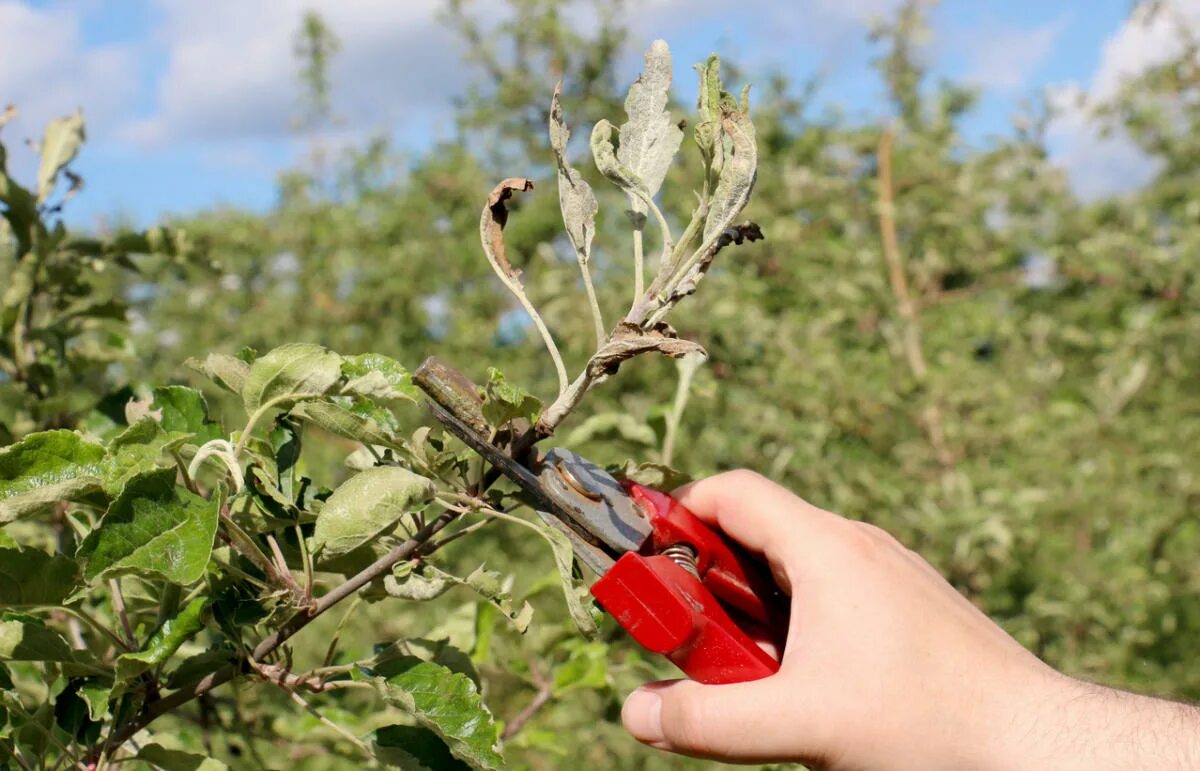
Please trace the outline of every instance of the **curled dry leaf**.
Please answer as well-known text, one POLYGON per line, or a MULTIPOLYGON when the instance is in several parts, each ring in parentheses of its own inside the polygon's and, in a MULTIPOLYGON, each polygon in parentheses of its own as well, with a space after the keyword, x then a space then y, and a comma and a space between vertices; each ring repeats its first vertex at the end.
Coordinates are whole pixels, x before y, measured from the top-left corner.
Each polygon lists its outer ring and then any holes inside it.
POLYGON ((589 142, 598 171, 632 197, 639 198, 644 195, 648 195, 645 184, 634 171, 619 161, 615 152, 612 141, 613 125, 603 118, 594 127, 589 142))
POLYGON ((713 194, 703 232, 703 244, 707 245, 731 224, 733 220, 748 203, 756 177, 757 153, 754 127, 747 115, 737 110, 725 110, 722 119, 722 130, 730 138, 729 148, 725 154, 718 182, 713 194))
POLYGON ((706 356, 704 349, 696 342, 679 338, 675 330, 666 322, 658 322, 648 329, 644 329, 634 324, 624 321, 619 324, 607 343, 596 352, 588 363, 589 374, 594 377, 613 374, 622 362, 646 352, 655 351, 673 358, 679 358, 690 353, 698 353, 706 356))
POLYGON ((505 203, 511 196, 513 192, 525 192, 533 189, 533 183, 529 178, 513 177, 501 181, 493 190, 489 196, 481 218, 480 230, 482 243, 493 268, 505 278, 512 280, 519 279, 520 271, 513 267, 507 257, 503 236, 503 230, 507 222, 508 212, 505 203))
POLYGON ((672 303, 695 292, 698 284, 710 267, 714 258, 719 251, 730 244, 741 245, 745 242, 764 240, 765 236, 758 224, 748 221, 737 225, 732 225, 724 229, 701 258, 681 279, 674 287, 668 299, 672 303))

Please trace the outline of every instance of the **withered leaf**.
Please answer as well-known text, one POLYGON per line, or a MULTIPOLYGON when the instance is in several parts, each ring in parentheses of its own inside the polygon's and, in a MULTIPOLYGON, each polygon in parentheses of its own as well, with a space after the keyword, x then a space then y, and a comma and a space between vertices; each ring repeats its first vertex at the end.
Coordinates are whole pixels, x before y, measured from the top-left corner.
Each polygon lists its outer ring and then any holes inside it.
POLYGON ((703 243, 709 244, 730 225, 748 202, 756 179, 757 153, 754 127, 747 115, 737 110, 725 110, 722 119, 723 133, 731 140, 726 151, 718 182, 713 194, 703 232, 703 243))
POLYGON ((644 183, 633 170, 626 166, 618 160, 612 142, 613 125, 609 121, 602 119, 594 127, 589 142, 598 171, 632 197, 648 194, 644 183))
POLYGON ((704 349, 698 343, 680 338, 674 329, 665 322, 658 322, 647 330, 628 322, 621 322, 608 341, 593 356, 588 364, 589 374, 595 377, 614 374, 622 362, 643 353, 654 351, 673 358, 679 358, 690 353, 697 353, 706 356, 704 349))
MULTIPOLYGON (((624 105, 628 119, 620 128, 620 144, 616 154, 617 160, 634 173, 644 186, 647 195, 652 196, 659 190, 682 141, 683 132, 667 110, 672 73, 670 50, 663 40, 655 40, 644 56, 644 69, 630 89, 624 105)), ((631 208, 636 212, 645 212, 646 206, 640 198, 631 194, 631 208)))
POLYGON ((579 262, 584 266, 590 261, 592 240, 595 234, 595 220, 598 209, 598 202, 591 187, 578 171, 568 164, 565 155, 570 133, 563 120, 560 98, 562 85, 560 80, 553 93, 549 122, 550 141, 557 160, 557 174, 561 213, 568 237, 572 244, 579 262))
POLYGON ((710 267, 714 258, 719 251, 730 244, 741 245, 745 242, 764 240, 765 236, 757 223, 747 221, 737 225, 732 225, 724 229, 697 263, 691 267, 674 288, 669 299, 672 303, 683 297, 695 292, 698 284, 710 267))
POLYGON ((521 272, 512 266, 506 255, 503 234, 503 230, 507 222, 508 212, 505 203, 511 196, 513 192, 525 192, 533 189, 533 181, 527 178, 513 177, 501 181, 490 194, 481 216, 480 233, 485 252, 494 269, 511 279, 518 279, 521 272))

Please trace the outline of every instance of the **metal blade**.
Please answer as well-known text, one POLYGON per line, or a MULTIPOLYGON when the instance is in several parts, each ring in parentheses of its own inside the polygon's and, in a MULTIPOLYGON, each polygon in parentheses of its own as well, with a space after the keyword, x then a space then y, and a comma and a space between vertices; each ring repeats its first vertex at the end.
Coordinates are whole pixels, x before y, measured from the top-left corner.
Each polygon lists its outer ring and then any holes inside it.
POLYGON ((573 527, 575 516, 547 493, 538 476, 477 433, 461 420, 436 403, 430 401, 428 405, 433 415, 454 435, 515 483, 530 497, 534 509, 545 522, 564 534, 571 540, 575 554, 580 560, 599 575, 604 574, 614 563, 614 558, 602 546, 587 539, 573 527))

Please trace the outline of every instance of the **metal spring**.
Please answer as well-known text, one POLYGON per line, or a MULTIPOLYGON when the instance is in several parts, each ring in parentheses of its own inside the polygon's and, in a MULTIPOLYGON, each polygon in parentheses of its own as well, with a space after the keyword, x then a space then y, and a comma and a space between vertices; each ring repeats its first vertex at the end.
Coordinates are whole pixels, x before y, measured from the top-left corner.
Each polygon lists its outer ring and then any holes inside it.
POLYGON ((659 555, 667 557, 699 580, 697 564, 697 552, 690 544, 682 543, 672 544, 661 551, 659 555))

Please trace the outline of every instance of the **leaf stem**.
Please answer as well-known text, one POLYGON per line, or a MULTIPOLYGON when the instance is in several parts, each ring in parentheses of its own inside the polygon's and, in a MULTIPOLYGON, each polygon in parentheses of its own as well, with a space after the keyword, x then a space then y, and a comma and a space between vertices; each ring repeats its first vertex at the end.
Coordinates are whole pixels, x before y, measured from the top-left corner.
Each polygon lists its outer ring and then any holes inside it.
POLYGON ((597 298, 588 263, 580 259, 580 267, 586 294, 592 315, 597 342, 597 347, 602 347, 606 339, 606 334, 601 311, 597 298))
POLYGON ((559 394, 566 390, 569 381, 564 362, 558 347, 540 314, 531 302, 519 282, 515 281, 505 281, 506 284, 530 317, 542 338, 545 346, 554 364, 559 383, 559 394))
POLYGON ((672 405, 667 417, 662 452, 662 463, 671 466, 679 426, 689 398, 691 383, 695 374, 705 360, 698 354, 689 354, 677 362, 679 375, 672 405))
POLYGON ((227 506, 222 506, 220 521, 224 526, 231 546, 261 569, 271 582, 278 586, 286 586, 271 560, 262 551, 249 535, 232 517, 227 506))
MULTIPOLYGON (((633 305, 637 303, 644 292, 644 265, 643 242, 643 222, 635 222, 633 232, 634 280, 634 288, 633 305)), ((635 212, 640 218, 645 216, 635 212)), ((602 339, 599 345, 603 345, 602 339)))
POLYGON ((118 579, 112 578, 108 582, 112 598, 112 604, 117 613, 122 625, 128 644, 130 650, 136 650, 138 646, 127 612, 123 596, 118 579))
POLYGON ((319 394, 305 393, 288 393, 274 397, 261 405, 250 415, 246 424, 233 449, 233 454, 235 459, 239 457, 258 422, 268 412, 281 404, 291 401, 300 401, 306 399, 319 398, 319 394))
POLYGON ((117 647, 125 651, 129 651, 133 650, 125 640, 102 624, 93 616, 80 608, 75 608, 68 606, 46 606, 47 609, 62 610, 71 615, 81 620, 91 628, 102 634, 118 646, 117 647))

